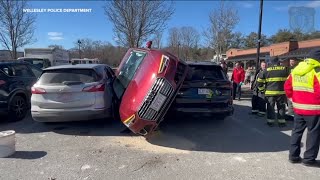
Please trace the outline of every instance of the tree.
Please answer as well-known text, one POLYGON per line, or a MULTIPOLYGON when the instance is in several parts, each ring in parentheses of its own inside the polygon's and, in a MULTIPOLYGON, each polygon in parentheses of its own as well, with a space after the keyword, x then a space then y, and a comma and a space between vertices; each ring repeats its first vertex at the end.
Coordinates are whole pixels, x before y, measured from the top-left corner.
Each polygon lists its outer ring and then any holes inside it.
POLYGON ((23 9, 27 9, 28 5, 26 0, 15 1, 11 0, 0 0, 0 44, 4 47, 10 51, 11 58, 16 59, 17 57, 17 49, 33 42, 34 41, 33 37, 34 33, 34 25, 36 17, 33 14, 24 12, 23 9))
POLYGON ((320 31, 316 31, 312 32, 308 34, 307 35, 307 39, 315 39, 320 38, 320 31))
POLYGON ((181 27, 180 30, 180 40, 183 49, 184 59, 187 60, 191 58, 192 56, 192 51, 196 50, 200 40, 200 35, 196 29, 192 27, 188 26, 189 27, 181 27))
POLYGON ((231 41, 230 39, 228 49, 232 48, 236 48, 239 49, 244 48, 244 40, 245 38, 241 32, 235 32, 237 33, 233 33, 231 37, 231 41))
MULTIPOLYGON (((245 48, 255 48, 257 47, 258 35, 256 32, 251 32, 249 35, 248 34, 244 40, 244 44, 245 48)), ((261 35, 261 47, 265 46, 270 45, 269 40, 268 40, 266 35, 262 34, 261 35)))
MULTIPOLYGON (((86 38, 82 38, 81 40, 80 38, 81 44, 81 45, 80 49, 82 53, 82 57, 91 59, 96 58, 97 58, 102 61, 102 62, 111 66, 118 66, 121 60, 121 59, 127 50, 127 48, 121 47, 120 46, 116 47, 114 46, 110 43, 109 42, 97 41, 90 39, 86 38)), ((74 43, 74 48, 70 49, 70 54, 71 58, 79 58, 78 45, 77 41, 75 42, 74 43)))
POLYGON ((293 38, 294 38, 294 35, 289 30, 285 29, 279 29, 277 33, 275 35, 271 36, 272 43, 279 43, 289 41, 293 38))
POLYGON ((179 54, 180 42, 181 44, 180 32, 179 28, 175 27, 171 28, 170 28, 168 32, 169 33, 168 38, 168 47, 172 50, 170 51, 174 54, 178 54, 176 55, 180 56, 179 54))
POLYGON ((173 2, 170 3, 164 0, 152 1, 145 0, 137 1, 112 0, 108 2, 104 8, 105 9, 105 13, 110 21, 113 23, 115 35, 117 40, 117 43, 126 47, 137 47, 141 46, 141 43, 157 32, 162 31, 165 29, 167 21, 169 20, 172 15, 174 10, 173 6, 173 2))
POLYGON ((154 35, 153 41, 154 41, 155 48, 161 49, 162 44, 162 40, 163 32, 161 31, 157 31, 154 35))
POLYGON ((220 6, 214 10, 212 12, 209 16, 210 23, 210 27, 204 32, 204 34, 207 40, 209 46, 215 50, 216 54, 220 55, 227 50, 228 46, 228 42, 230 42, 232 38, 232 32, 235 27, 235 26, 239 21, 237 10, 231 7, 226 6, 224 2, 222 1, 221 0, 220 6))
POLYGON ((315 31, 307 33, 303 33, 302 30, 298 29, 296 29, 292 31, 290 31, 286 29, 279 29, 277 33, 272 36, 271 39, 273 43, 278 43, 285 42, 289 41, 293 39, 298 41, 309 40, 313 39, 320 38, 320 31, 315 31))

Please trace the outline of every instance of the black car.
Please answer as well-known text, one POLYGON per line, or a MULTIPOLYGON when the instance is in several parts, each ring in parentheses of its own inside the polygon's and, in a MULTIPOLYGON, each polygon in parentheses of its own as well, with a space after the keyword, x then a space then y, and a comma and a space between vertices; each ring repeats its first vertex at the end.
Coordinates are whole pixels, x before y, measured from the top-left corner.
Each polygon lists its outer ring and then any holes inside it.
POLYGON ((232 115, 234 110, 233 106, 232 93, 232 84, 228 79, 223 71, 222 67, 214 63, 210 62, 205 62, 188 62, 189 68, 188 74, 179 92, 176 97, 175 101, 170 110, 186 113, 206 113, 217 116, 223 119, 228 116, 232 115))
POLYGON ((13 121, 21 120, 25 117, 27 113, 30 108, 31 88, 41 74, 43 70, 34 66, 29 63, 20 61, 13 60, 11 61, 0 61, 0 115, 8 115, 8 120, 13 121))

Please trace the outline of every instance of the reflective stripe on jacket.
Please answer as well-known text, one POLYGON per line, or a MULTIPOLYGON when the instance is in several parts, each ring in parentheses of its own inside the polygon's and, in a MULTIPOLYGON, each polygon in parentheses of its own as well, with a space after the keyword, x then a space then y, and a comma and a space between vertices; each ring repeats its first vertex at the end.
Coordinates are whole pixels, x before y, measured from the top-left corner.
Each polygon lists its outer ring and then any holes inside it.
POLYGON ((259 74, 258 80, 257 81, 258 85, 258 89, 261 91, 265 91, 265 95, 268 96, 284 95, 285 94, 284 87, 284 83, 286 80, 289 74, 290 73, 288 68, 283 66, 277 65, 273 65, 275 66, 272 66, 263 71, 263 73, 259 74))
POLYGON ((288 98, 292 98, 294 112, 301 115, 320 115, 320 63, 313 59, 307 59, 303 62, 299 63, 299 65, 293 70, 291 74, 286 81, 284 86, 286 94, 288 98))

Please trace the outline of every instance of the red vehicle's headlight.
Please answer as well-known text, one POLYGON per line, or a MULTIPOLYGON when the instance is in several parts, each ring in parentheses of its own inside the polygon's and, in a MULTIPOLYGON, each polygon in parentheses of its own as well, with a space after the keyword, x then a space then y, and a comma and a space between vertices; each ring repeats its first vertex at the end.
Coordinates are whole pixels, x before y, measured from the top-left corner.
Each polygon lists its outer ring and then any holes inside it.
POLYGON ((135 117, 135 115, 134 114, 122 122, 125 124, 128 128, 134 121, 135 117))
POLYGON ((169 64, 169 57, 168 57, 164 55, 162 55, 161 61, 158 72, 159 73, 165 72, 164 71, 169 64))

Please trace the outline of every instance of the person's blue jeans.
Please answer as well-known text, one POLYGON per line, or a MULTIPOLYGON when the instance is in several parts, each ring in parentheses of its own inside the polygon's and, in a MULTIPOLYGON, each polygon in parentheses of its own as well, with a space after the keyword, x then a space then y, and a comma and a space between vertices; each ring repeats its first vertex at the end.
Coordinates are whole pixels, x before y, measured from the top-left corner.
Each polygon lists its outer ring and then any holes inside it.
POLYGON ((236 97, 236 94, 238 94, 238 99, 242 98, 241 97, 241 87, 239 83, 237 83, 233 82, 233 99, 237 98, 236 97))

